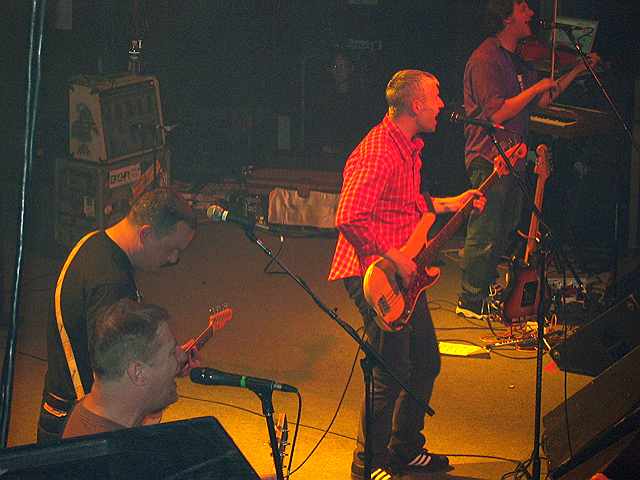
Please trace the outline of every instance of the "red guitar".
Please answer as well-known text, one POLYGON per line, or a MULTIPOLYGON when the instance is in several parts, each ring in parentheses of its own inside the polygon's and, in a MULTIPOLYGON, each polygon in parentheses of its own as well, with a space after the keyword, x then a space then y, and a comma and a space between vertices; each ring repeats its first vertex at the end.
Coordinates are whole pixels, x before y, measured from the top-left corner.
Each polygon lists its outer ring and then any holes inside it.
MULTIPOLYGON (((503 295, 504 302, 503 307, 503 320, 507 323, 511 323, 515 320, 525 320, 536 315, 540 301, 539 275, 538 268, 530 263, 530 257, 536 249, 539 237, 538 225, 539 221, 538 216, 533 211, 532 213, 523 262, 517 259, 513 261, 507 277, 507 286, 503 295)), ((534 171, 538 176, 536 186, 534 204, 538 210, 542 211, 545 184, 550 175, 550 153, 548 148, 544 143, 536 147, 536 165, 534 171)))
POLYGON ((202 348, 212 337, 215 332, 225 327, 229 321, 231 321, 233 313, 231 307, 227 304, 221 304, 221 305, 209 308, 209 321, 207 327, 201 332, 199 336, 184 345, 184 350, 188 357, 189 357, 202 348))
MULTIPOLYGON (((425 213, 406 243, 400 250, 417 264, 417 274, 408 287, 404 288, 392 262, 383 258, 378 259, 367 268, 363 281, 363 289, 366 300, 377 313, 376 321, 382 330, 390 332, 402 330, 408 322, 421 292, 436 283, 440 275, 440 269, 431 266, 439 251, 463 223, 468 212, 473 207, 470 199, 448 222, 433 239, 428 240, 428 233, 434 223, 436 215, 430 212, 425 213)), ((495 169, 477 189, 484 192, 499 179, 506 169, 500 156, 494 160, 495 169)), ((527 155, 527 145, 520 143, 508 149, 506 153, 513 166, 527 155)))

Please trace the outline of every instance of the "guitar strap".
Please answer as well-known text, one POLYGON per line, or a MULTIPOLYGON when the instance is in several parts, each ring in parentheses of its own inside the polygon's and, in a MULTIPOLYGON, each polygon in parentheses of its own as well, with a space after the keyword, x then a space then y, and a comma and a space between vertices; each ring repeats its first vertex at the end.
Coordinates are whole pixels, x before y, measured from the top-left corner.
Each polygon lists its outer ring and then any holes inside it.
POLYGON ((61 291, 66 274, 72 262, 80 248, 92 237, 98 233, 98 231, 93 231, 84 236, 73 248, 66 261, 57 280, 54 299, 55 305, 55 314, 57 326, 69 370, 70 375, 78 401, 85 396, 85 391, 81 380, 72 346, 63 321, 61 301, 61 291))
POLYGON ((423 192, 425 193, 423 195, 428 207, 428 208, 430 212, 435 213, 435 208, 432 199, 431 195, 427 192, 423 192))

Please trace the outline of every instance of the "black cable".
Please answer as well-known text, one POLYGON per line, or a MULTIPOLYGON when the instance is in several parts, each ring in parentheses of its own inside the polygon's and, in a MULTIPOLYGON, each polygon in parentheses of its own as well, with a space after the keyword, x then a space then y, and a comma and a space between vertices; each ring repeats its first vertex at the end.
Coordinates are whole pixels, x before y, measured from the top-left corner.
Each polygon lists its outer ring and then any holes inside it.
POLYGON ((498 351, 494 350, 491 350, 491 352, 498 356, 509 359, 514 360, 533 360, 537 358, 536 356, 519 357, 507 355, 498 351))
POLYGON ((214 400, 206 399, 197 397, 193 397, 188 395, 179 395, 179 399, 180 398, 208 403, 219 405, 221 406, 233 408, 258 417, 264 418, 264 414, 260 412, 236 405, 214 400))
MULTIPOLYGON (((568 368, 563 369, 563 393, 564 399, 563 406, 564 404, 565 422, 565 427, 567 439, 567 443, 569 451, 569 458, 572 459, 573 457, 573 447, 571 437, 569 414, 568 405, 568 368)), ((566 322, 564 322, 563 327, 563 339, 564 345, 566 345, 567 339, 568 328, 566 322)), ((561 302, 562 307, 564 310, 564 297, 562 297, 561 302)))
POLYGON ((348 389, 348 387, 352 379, 355 368, 356 363, 360 352, 360 348, 359 346, 355 353, 350 372, 346 383, 337 407, 335 412, 328 426, 314 447, 310 451, 305 459, 294 469, 289 472, 289 476, 293 474, 301 468, 311 457, 315 452, 329 432, 339 412, 348 389))
POLYGON ((467 327, 436 327, 435 330, 440 331, 449 331, 468 330, 487 330, 487 327, 479 326, 469 326, 467 327))
POLYGON ((298 398, 298 408, 296 420, 296 425, 294 433, 294 437, 292 441, 292 445, 290 454, 289 458, 289 462, 287 466, 287 472, 285 476, 288 479, 290 476, 291 468, 292 466, 294 453, 298 435, 300 424, 302 408, 302 398, 300 393, 296 390, 296 394, 298 398))
MULTIPOLYGON (((292 445, 292 449, 288 469, 287 478, 300 469, 312 456, 328 434, 354 440, 356 438, 329 431, 338 415, 352 379, 360 349, 359 347, 356 351, 349 375, 335 412, 328 426, 324 429, 300 423, 302 406, 301 398, 298 392, 299 399, 298 414, 296 422, 296 428, 292 445), (323 431, 323 434, 314 447, 310 451, 305 458, 297 467, 292 470, 291 465, 296 439, 297 441, 298 430, 300 426, 311 429, 323 431)), ((246 408, 230 404, 223 402, 184 395, 178 395, 181 398, 210 403, 237 409, 259 417, 265 417, 262 413, 246 408)), ((361 327, 358 331, 362 331, 361 327)))
POLYGON ((269 270, 270 267, 275 263, 275 259, 279 257, 279 256, 283 250, 285 237, 282 235, 280 235, 280 246, 277 252, 275 253, 274 258, 270 258, 268 262, 263 269, 263 273, 268 274, 286 274, 286 272, 282 270, 269 270))
POLYGON ((25 352, 19 351, 17 353, 20 355, 34 359, 40 361, 44 363, 47 363, 47 358, 40 357, 36 355, 25 352))

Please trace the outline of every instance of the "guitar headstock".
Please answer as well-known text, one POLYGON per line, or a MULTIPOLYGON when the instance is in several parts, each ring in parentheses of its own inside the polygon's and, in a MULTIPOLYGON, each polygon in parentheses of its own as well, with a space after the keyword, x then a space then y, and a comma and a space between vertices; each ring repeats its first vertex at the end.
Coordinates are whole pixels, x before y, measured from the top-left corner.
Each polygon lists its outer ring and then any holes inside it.
POLYGON ((231 321, 233 314, 232 308, 226 303, 225 303, 209 308, 209 324, 214 331, 217 331, 223 328, 231 321))
POLYGON ((539 144, 536 148, 536 161, 534 171, 535 174, 544 181, 546 181, 550 175, 552 170, 551 159, 551 153, 549 147, 545 144, 539 144))
MULTIPOLYGON (((505 153, 508 158, 510 162, 512 167, 515 167, 518 162, 527 157, 528 149, 526 144, 522 142, 516 144, 511 146, 505 150, 505 153)), ((494 159, 494 164, 495 168, 500 176, 509 175, 510 169, 504 164, 504 160, 501 155, 497 155, 494 159)))

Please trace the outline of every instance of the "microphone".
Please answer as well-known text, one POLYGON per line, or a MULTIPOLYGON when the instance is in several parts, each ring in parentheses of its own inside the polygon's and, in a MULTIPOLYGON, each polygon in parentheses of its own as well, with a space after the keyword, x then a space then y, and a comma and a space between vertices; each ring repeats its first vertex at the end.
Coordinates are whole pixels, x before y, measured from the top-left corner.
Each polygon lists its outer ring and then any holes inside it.
POLYGON ((544 29, 553 29, 555 28, 565 30, 587 30, 592 27, 581 26, 554 22, 541 19, 537 21, 539 28, 544 29))
POLYGON ((297 393, 298 389, 290 385, 278 383, 272 380, 235 374, 224 372, 210 368, 192 368, 190 374, 191 381, 198 384, 207 385, 235 386, 249 389, 257 393, 271 392, 275 390, 286 392, 297 393))
POLYGON ((489 129, 502 130, 507 130, 503 125, 485 120, 474 118, 467 118, 464 112, 453 111, 448 115, 450 123, 459 123, 470 124, 484 127, 489 129))
MULTIPOLYGON (((212 204, 207 209, 206 216, 216 223, 223 222, 229 222, 241 225, 243 228, 252 230, 256 227, 255 220, 250 219, 250 218, 234 214, 221 206, 216 204, 212 204)), ((261 225, 260 228, 268 231, 268 227, 261 225)))

